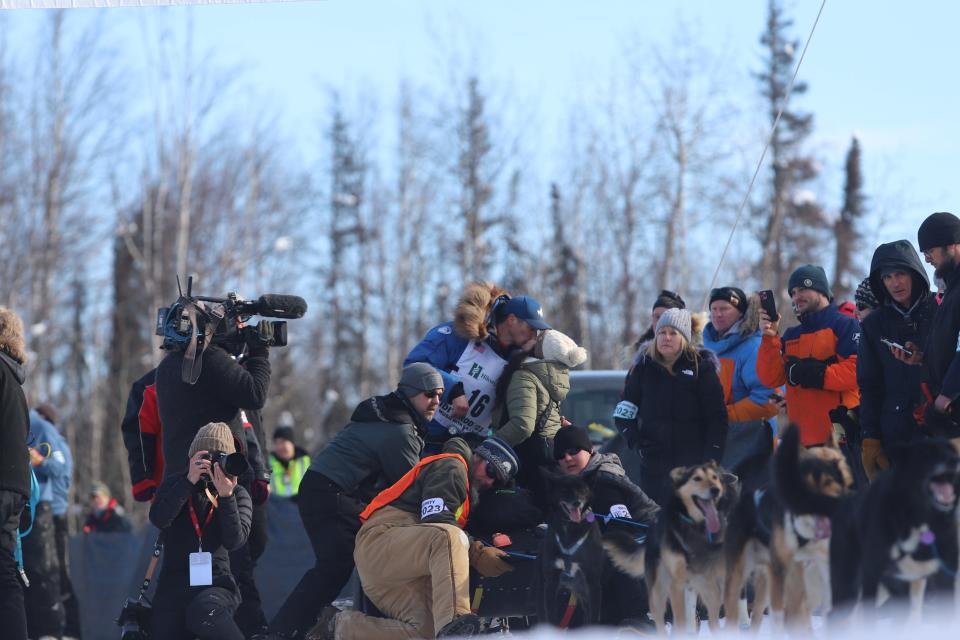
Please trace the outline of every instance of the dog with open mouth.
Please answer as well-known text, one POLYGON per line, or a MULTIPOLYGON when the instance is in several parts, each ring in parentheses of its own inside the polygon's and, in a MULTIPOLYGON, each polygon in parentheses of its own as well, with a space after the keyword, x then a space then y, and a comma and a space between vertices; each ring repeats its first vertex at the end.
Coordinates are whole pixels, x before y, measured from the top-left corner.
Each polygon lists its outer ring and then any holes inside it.
POLYGON ((590 508, 591 492, 586 482, 578 476, 547 473, 548 501, 551 510, 540 556, 541 578, 541 593, 538 620, 562 628, 574 628, 596 624, 600 615, 602 577, 604 558, 600 529, 590 508))
POLYGON ((689 589, 695 592, 706 606, 711 632, 718 633, 725 569, 723 544, 728 518, 739 493, 739 482, 736 476, 725 471, 714 460, 697 466, 675 468, 671 472, 673 489, 644 545, 633 544, 619 536, 606 536, 603 544, 616 567, 635 576, 642 565, 649 595, 650 611, 659 632, 665 632, 665 621, 668 602, 673 607, 673 629, 688 630, 688 608, 685 603, 685 592, 689 589))
MULTIPOLYGON (((725 596, 726 627, 732 629, 737 613, 746 610, 742 597, 744 586, 753 577, 754 597, 750 626, 756 632, 759 628, 768 605, 776 628, 785 625, 794 631, 811 630, 810 612, 815 604, 824 612, 830 607, 829 562, 829 543, 832 526, 829 516, 806 512, 802 504, 794 504, 796 511, 789 510, 776 489, 769 485, 742 496, 731 515, 725 542, 726 571, 725 596), (814 579, 805 581, 805 574, 814 579)), ((845 457, 833 439, 823 446, 798 451, 793 438, 787 438, 786 449, 782 443, 773 459, 773 475, 792 473, 810 492, 838 499, 852 492, 853 477, 845 457), (783 469, 785 456, 788 469, 783 469)))
POLYGON ((908 583, 910 587, 910 623, 920 623, 927 580, 940 571, 956 575, 958 555, 956 514, 958 490, 960 486, 960 457, 955 447, 946 440, 929 439, 908 446, 900 464, 878 477, 852 509, 841 511, 836 519, 836 533, 831 545, 831 579, 835 607, 841 612, 855 602, 858 585, 864 607, 879 605, 885 599, 881 581, 890 579, 908 583))
MULTIPOLYGON (((879 607, 892 594, 883 584, 897 582, 909 585, 909 624, 920 623, 927 580, 937 573, 956 575, 958 556, 957 505, 960 492, 960 454, 954 444, 944 439, 930 438, 905 445, 897 453, 898 465, 878 476, 866 490, 852 497, 834 497, 810 492, 804 484, 791 479, 790 466, 797 456, 784 457, 786 472, 776 476, 782 495, 790 508, 804 503, 808 511, 831 517, 833 531, 830 542, 830 577, 833 607, 830 617, 832 626, 846 623, 858 604, 865 610, 879 607)), ((780 446, 799 447, 795 433, 787 431, 780 446)))

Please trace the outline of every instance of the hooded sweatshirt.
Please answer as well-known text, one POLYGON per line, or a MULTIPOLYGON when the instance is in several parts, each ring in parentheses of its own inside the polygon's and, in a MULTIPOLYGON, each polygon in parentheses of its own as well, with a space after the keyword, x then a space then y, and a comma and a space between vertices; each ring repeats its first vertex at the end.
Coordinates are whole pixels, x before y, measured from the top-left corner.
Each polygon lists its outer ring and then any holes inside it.
POLYGON ((418 462, 423 445, 424 420, 401 394, 393 393, 369 398, 358 405, 351 416, 351 420, 313 459, 308 472, 317 472, 338 486, 345 492, 365 502, 369 500, 385 487, 394 483, 418 462))
POLYGON ((860 420, 864 437, 882 439, 885 445, 894 445, 908 442, 919 436, 919 428, 913 417, 913 411, 927 400, 921 386, 926 380, 926 371, 923 367, 908 365, 894 358, 888 347, 881 342, 882 338, 901 344, 912 342, 922 348, 926 341, 937 306, 928 278, 917 253, 907 240, 899 240, 878 246, 873 256, 869 278, 870 287, 880 304, 862 323, 857 366, 857 379, 861 393, 860 420), (906 272, 912 275, 911 302, 906 309, 893 301, 882 281, 882 272, 889 269, 906 272))
POLYGON ((714 327, 712 322, 707 324, 704 333, 704 346, 716 354, 720 362, 720 376, 729 422, 733 423, 775 418, 778 408, 768 401, 774 389, 763 384, 757 376, 756 361, 761 341, 761 333, 759 329, 759 298, 754 294, 750 299, 748 309, 742 318, 721 335, 714 327))

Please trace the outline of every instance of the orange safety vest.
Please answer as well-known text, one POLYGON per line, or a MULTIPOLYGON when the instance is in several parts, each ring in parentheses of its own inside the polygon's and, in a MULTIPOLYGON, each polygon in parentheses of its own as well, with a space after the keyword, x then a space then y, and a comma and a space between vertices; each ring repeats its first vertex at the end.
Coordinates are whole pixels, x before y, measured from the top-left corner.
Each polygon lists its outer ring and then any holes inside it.
POLYGON ((420 472, 427 464, 443 458, 456 458, 463 464, 467 472, 467 497, 462 505, 455 514, 456 520, 461 527, 465 527, 469 514, 470 507, 469 492, 469 467, 462 455, 454 453, 442 453, 427 457, 421 460, 394 484, 380 492, 368 505, 359 516, 361 522, 365 522, 374 512, 394 501, 414 483, 420 472))

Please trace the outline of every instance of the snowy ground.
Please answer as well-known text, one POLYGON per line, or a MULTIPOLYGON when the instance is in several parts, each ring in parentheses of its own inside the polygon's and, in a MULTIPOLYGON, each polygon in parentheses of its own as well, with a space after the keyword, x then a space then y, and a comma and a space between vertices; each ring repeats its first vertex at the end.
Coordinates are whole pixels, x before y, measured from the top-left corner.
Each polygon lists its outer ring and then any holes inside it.
MULTIPOLYGON (((789 635, 785 632, 775 632, 768 616, 757 637, 764 638, 810 637, 817 638, 840 638, 856 640, 956 640, 960 631, 960 621, 952 617, 933 617, 918 625, 894 625, 890 619, 881 619, 876 625, 864 624, 846 631, 828 629, 821 618, 813 617, 814 631, 812 636, 808 633, 789 635)), ((628 629, 604 629, 576 631, 563 631, 552 629, 538 628, 528 632, 520 632, 511 634, 533 639, 564 637, 588 640, 609 640, 645 637, 628 629)), ((747 638, 753 637, 747 632, 735 631, 731 633, 724 631, 719 636, 730 638, 738 637, 747 638)), ((705 624, 699 633, 699 637, 712 637, 705 624)))

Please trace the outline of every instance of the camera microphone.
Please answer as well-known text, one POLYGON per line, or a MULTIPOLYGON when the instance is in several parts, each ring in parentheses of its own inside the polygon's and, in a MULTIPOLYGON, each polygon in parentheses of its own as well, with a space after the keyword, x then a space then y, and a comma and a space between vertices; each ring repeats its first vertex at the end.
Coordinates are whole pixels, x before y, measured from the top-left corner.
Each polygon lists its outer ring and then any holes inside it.
POLYGON ((302 318, 307 310, 307 303, 303 298, 294 295, 276 294, 264 294, 259 297, 256 302, 257 313, 262 316, 291 319, 295 319, 302 318))

